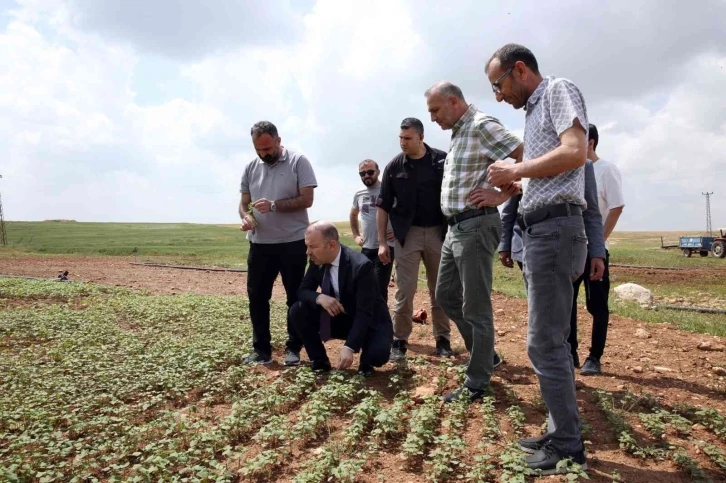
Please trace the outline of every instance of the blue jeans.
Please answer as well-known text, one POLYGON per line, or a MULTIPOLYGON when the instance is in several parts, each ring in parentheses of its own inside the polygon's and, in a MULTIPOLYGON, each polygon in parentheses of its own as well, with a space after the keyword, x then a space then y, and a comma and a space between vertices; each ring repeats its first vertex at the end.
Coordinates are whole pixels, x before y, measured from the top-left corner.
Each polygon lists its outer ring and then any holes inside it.
POLYGON ((549 411, 548 433, 553 444, 561 453, 572 454, 582 449, 582 443, 576 395, 574 366, 568 341, 573 294, 573 283, 583 273, 587 254, 587 241, 582 216, 575 215, 547 219, 527 227, 524 233, 524 265, 523 272, 527 294, 529 311, 527 341, 527 352, 539 380, 542 396, 549 411))

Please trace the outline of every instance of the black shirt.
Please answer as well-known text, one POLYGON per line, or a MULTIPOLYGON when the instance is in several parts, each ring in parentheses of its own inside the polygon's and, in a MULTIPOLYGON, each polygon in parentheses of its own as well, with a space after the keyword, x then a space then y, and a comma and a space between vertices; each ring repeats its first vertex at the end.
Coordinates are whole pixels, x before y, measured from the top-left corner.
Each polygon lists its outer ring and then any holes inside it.
POLYGON ((416 160, 409 159, 402 153, 395 157, 385 168, 382 178, 381 192, 378 201, 377 206, 386 211, 389 215, 395 236, 401 245, 405 245, 405 238, 411 226, 442 226, 442 239, 445 234, 446 225, 440 208, 441 188, 446 153, 425 144, 426 152, 423 158, 416 160))
POLYGON ((427 151, 425 155, 419 159, 413 159, 406 157, 405 163, 411 165, 415 173, 416 193, 415 210, 411 225, 419 227, 428 227, 441 225, 443 221, 443 217, 440 205, 441 181, 437 177, 436 167, 432 163, 431 154, 427 151))

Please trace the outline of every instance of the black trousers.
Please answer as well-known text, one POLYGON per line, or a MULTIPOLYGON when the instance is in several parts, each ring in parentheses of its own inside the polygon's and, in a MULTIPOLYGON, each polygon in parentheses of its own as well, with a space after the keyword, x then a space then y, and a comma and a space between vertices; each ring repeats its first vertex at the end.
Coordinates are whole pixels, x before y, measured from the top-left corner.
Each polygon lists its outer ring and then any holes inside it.
MULTIPOLYGON (((292 325, 296 330, 303 343, 309 358, 314 364, 321 364, 329 361, 324 344, 320 337, 320 311, 324 309, 318 305, 314 306, 301 302, 297 302, 290 308, 289 317, 292 325)), ((370 329, 367 334, 361 350, 360 365, 380 367, 386 363, 389 359, 392 340, 392 334, 370 329)), ((352 319, 345 313, 332 318, 331 323, 331 336, 335 339, 346 340, 352 325, 352 319)))
MULTIPOLYGON (((247 261, 247 291, 249 302, 250 316, 253 328, 253 346, 256 351, 269 356, 272 351, 270 329, 270 302, 273 286, 278 274, 281 275, 286 294, 287 308, 291 307, 297 300, 297 292, 301 284, 307 264, 306 247, 303 240, 288 243, 270 244, 251 243, 247 261)), ((286 348, 298 353, 302 347, 302 342, 295 331, 291 329, 289 314, 287 320, 288 339, 286 344, 286 348)))
POLYGON ((378 249, 362 248, 361 253, 365 255, 368 259, 372 261, 374 265, 374 269, 381 293, 387 306, 388 304, 388 290, 393 266, 394 256, 394 247, 389 247, 390 253, 391 263, 383 265, 378 256, 378 249))
POLYGON ((609 319, 608 299, 610 287, 609 272, 609 252, 606 251, 606 257, 604 261, 605 269, 603 277, 600 281, 589 281, 591 261, 588 256, 583 275, 573 283, 574 291, 571 318, 571 329, 568 341, 573 355, 577 353, 578 346, 577 335, 577 301, 580 284, 584 281, 586 297, 586 308, 593 318, 592 338, 589 357, 598 360, 602 357, 606 342, 609 319))

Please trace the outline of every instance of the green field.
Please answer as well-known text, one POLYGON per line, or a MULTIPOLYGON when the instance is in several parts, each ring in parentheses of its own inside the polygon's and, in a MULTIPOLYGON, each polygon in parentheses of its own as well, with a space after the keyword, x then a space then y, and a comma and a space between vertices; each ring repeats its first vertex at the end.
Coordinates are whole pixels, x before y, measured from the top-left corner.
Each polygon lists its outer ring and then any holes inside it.
MULTIPOLYGON (((10 222, 7 227, 9 246, 0 250, 0 256, 15 256, 23 253, 43 255, 75 254, 80 255, 135 255, 142 261, 196 265, 210 265, 235 268, 244 267, 249 245, 237 225, 125 223, 33 222, 10 222)), ((661 237, 671 242, 688 233, 616 232, 611 237, 611 263, 667 267, 723 269, 726 274, 726 259, 703 258, 699 257, 684 258, 679 250, 660 250, 661 237)), ((615 268, 613 287, 624 282, 638 283, 652 290, 658 303, 673 303, 726 309, 726 278, 690 276, 684 271, 679 283, 664 282, 646 272, 629 272, 626 278, 620 279, 615 268)), ((611 309, 617 314, 653 322, 673 322, 686 329, 726 335, 726 316, 682 312, 646 310, 631 304, 613 303, 611 309)), ((495 290, 510 296, 524 297, 521 275, 517 269, 508 270, 495 262, 495 290)), ((338 225, 344 245, 353 246, 349 225, 341 221, 338 225)), ((422 265, 421 278, 425 277, 422 265)))

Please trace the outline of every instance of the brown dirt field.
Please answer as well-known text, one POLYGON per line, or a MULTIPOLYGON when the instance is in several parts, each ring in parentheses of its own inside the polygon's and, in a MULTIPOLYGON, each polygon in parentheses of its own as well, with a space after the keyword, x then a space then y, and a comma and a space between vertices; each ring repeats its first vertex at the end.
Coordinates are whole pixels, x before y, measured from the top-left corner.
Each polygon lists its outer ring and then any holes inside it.
MULTIPOLYGON (((683 332, 667 324, 648 324, 612 315, 606 352, 603 358, 603 375, 594 377, 577 376, 578 396, 582 415, 591 428, 587 447, 591 481, 613 481, 608 475, 617 472, 625 482, 686 482, 692 479, 669 461, 642 460, 629 456, 619 448, 617 439, 595 405, 592 394, 597 388, 616 393, 627 391, 634 393, 648 392, 654 395, 662 406, 671 407, 679 403, 713 408, 726 415, 726 380, 712 372, 715 366, 726 367, 726 352, 702 351, 696 347, 702 341, 725 345, 726 339, 683 332), (635 338, 637 328, 644 328, 651 336, 646 339, 635 338)), ((54 278, 59 270, 69 270, 71 279, 108 285, 143 289, 160 294, 191 292, 201 294, 244 294, 245 274, 180 270, 131 266, 132 257, 28 257, 0 258, 0 274, 54 278)), ((545 416, 539 397, 538 384, 525 352, 526 330, 526 301, 495 294, 493 300, 497 333, 497 349, 506 362, 494 371, 493 386, 500 405, 505 395, 505 387, 512 387, 527 418, 525 435, 538 435, 545 416)), ((375 482, 379 474, 386 475, 386 481, 414 482, 425 481, 425 476, 407 468, 399 456, 400 448, 394 446, 382 452, 376 462, 368 463, 360 481, 375 482)), ((430 325, 414 325, 409 352, 410 357, 422 356, 436 364, 430 325)), ((688 454, 697 461, 713 481, 726 481, 726 477, 691 443, 669 433, 668 440, 689 449, 688 454)), ((465 439, 472 442, 481 440, 481 418, 477 407, 470 407, 465 439)), ((590 334, 589 319, 584 307, 580 307, 580 358, 584 362, 590 334)), ((416 389, 423 393, 434 393, 438 367, 415 368, 423 377, 424 385, 416 389)), ((389 363, 370 379, 368 384, 381 390, 388 397, 392 391, 386 389, 388 377, 395 367, 389 363)), ((702 428, 695 428, 692 437, 714 444, 726 452, 726 444, 702 428)), ((641 442, 651 441, 637 418, 629 419, 641 442)), ((452 323, 452 345, 460 355, 464 352, 463 342, 452 323)), ((415 307, 430 309, 425 290, 418 290, 415 307)), ((659 280, 666 281, 681 274, 677 272, 652 271, 659 280)), ((328 346, 331 359, 335 360, 342 341, 331 341, 328 346)), ((291 471, 282 469, 278 481, 292 481, 291 471)), ((285 299, 278 280, 273 296, 285 299)), ((331 427, 339 431, 345 416, 331 423, 331 427)), ((277 363, 258 371, 279 371, 277 363)), ((279 349, 273 356, 281 361, 282 353, 279 349)), ((457 362, 465 363, 465 356, 458 355, 457 362)), ((502 427, 506 432, 508 426, 503 416, 502 427)), ((503 406, 496 409, 503 415, 503 406)))

